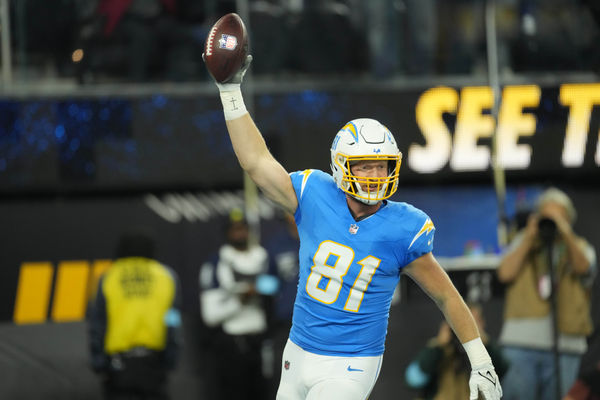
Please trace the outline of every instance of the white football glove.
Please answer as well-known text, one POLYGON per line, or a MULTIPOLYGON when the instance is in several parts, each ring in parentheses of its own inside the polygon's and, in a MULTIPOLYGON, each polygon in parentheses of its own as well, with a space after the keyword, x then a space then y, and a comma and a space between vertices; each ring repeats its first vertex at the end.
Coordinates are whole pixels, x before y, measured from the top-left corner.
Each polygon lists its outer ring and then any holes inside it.
POLYGON ((469 382, 470 392, 470 400, 477 400, 479 397, 480 392, 485 400, 499 400, 502 396, 502 390, 499 379, 491 362, 472 368, 471 374, 469 382))

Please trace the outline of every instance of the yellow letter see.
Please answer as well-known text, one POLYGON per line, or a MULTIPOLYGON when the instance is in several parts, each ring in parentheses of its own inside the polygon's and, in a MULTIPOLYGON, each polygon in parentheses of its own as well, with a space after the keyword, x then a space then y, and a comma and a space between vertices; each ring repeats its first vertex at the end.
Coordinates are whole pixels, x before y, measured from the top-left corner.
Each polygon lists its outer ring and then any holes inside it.
POLYGON ((428 90, 421 95, 416 106, 416 121, 426 141, 426 145, 411 144, 409 148, 408 159, 409 166, 412 170, 423 173, 433 173, 443 168, 448 162, 452 148, 452 141, 451 134, 442 118, 443 113, 456 113, 458 102, 458 95, 455 89, 444 87, 436 87, 428 90))
POLYGON ((539 87, 534 85, 529 85, 525 86, 509 86, 504 89, 503 93, 502 104, 499 112, 497 132, 499 162, 505 169, 525 169, 529 167, 531 160, 531 147, 526 144, 518 144, 518 140, 520 136, 534 136, 536 129, 536 119, 534 115, 530 114, 523 114, 523 108, 528 107, 537 107, 540 101, 541 91, 539 87))
POLYGON ((494 121, 491 115, 483 115, 482 111, 485 109, 491 109, 493 104, 493 93, 491 87, 464 87, 461 93, 461 101, 457 117, 456 127, 454 141, 454 147, 450 163, 452 169, 456 171, 462 171, 485 170, 488 166, 490 162, 490 150, 488 146, 481 146, 477 145, 478 139, 482 137, 491 137, 494 129, 494 121))
MULTIPOLYGON (((560 103, 570 107, 568 121, 565 136, 562 158, 563 165, 567 167, 579 167, 583 164, 592 109, 594 105, 600 105, 600 84, 563 84, 560 89, 560 103)), ((600 165, 600 132, 595 158, 596 165, 600 165)))

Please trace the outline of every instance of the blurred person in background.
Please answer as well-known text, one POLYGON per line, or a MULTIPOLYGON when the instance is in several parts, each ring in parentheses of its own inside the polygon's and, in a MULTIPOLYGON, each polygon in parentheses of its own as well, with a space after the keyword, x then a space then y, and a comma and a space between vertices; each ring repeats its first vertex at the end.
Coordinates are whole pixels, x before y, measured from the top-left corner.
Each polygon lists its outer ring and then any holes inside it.
POLYGON ((519 0, 515 7, 518 11, 519 25, 512 49, 513 66, 516 72, 555 71, 584 71, 598 67, 598 36, 600 32, 598 22, 594 15, 598 8, 596 0, 519 0))
POLYGON ((589 343, 589 347, 586 353, 582 356, 581 365, 576 381, 570 388, 563 400, 600 400, 600 330, 597 328, 590 338, 589 343))
POLYGON ((293 215, 284 212, 282 218, 283 224, 283 232, 274 236, 265 246, 269 255, 269 270, 271 274, 278 277, 279 281, 279 289, 275 298, 273 313, 274 318, 280 323, 286 324, 291 324, 291 320, 298 281, 299 266, 298 257, 298 252, 300 244, 298 232, 293 215))
MULTIPOLYGON (((281 219, 283 223, 282 232, 275 235, 265 245, 269 255, 269 272, 279 280, 279 289, 274 298, 269 326, 269 337, 272 341, 274 351, 273 382, 279 382, 281 371, 281 359, 284 347, 286 343, 292 320, 293 308, 296 295, 299 275, 299 263, 298 254, 300 245, 298 231, 293 215, 286 212, 281 212, 281 219)), ((276 393, 272 393, 268 398, 274 398, 276 393)))
MULTIPOLYGON (((432 75, 436 73, 436 56, 439 45, 440 37, 440 18, 438 9, 441 5, 439 1, 435 0, 404 0, 406 10, 406 14, 404 22, 405 37, 403 50, 400 54, 410 54, 410 56, 405 57, 404 62, 406 72, 411 75, 432 75)), ((456 29, 456 25, 455 28, 451 33, 455 35, 456 29)), ((457 6, 453 5, 452 10, 457 6)), ((387 39, 383 38, 384 43, 387 39)))
POLYGON ((437 20, 438 28, 437 64, 440 73, 444 75, 453 74, 471 74, 485 72, 486 65, 485 50, 485 37, 484 14, 485 2, 477 0, 456 0, 452 1, 438 1, 436 11, 438 16, 437 20))
POLYGON ((151 236, 140 231, 124 234, 119 240, 114 263, 99 281, 96 297, 90 310, 89 333, 92 369, 103 378, 104 398, 108 400, 157 400, 168 399, 167 381, 169 372, 175 368, 181 343, 181 294, 177 274, 154 259, 155 242, 151 236))
POLYGON ((215 398, 225 400, 237 399, 260 400, 267 398, 267 382, 265 378, 263 361, 264 343, 267 331, 269 301, 267 297, 277 291, 277 279, 268 275, 268 253, 261 245, 249 245, 249 227, 241 209, 233 209, 230 214, 226 230, 226 243, 221 246, 215 259, 203 265, 200 272, 200 295, 201 315, 204 322, 209 328, 216 328, 211 339, 211 357, 214 367, 216 389, 215 398))
POLYGON ((195 72, 196 66, 193 61, 195 46, 200 46, 195 41, 192 25, 183 19, 178 8, 182 0, 99 0, 97 15, 102 24, 101 29, 101 34, 104 39, 118 38, 119 44, 124 43, 126 52, 122 55, 126 58, 127 78, 133 82, 146 82, 154 75, 153 70, 160 69, 159 78, 174 81, 181 81, 188 80, 195 72))
MULTIPOLYGON (((405 379, 410 388, 419 389, 419 399, 428 400, 432 399, 439 400, 463 400, 469 398, 469 383, 470 367, 468 358, 462 346, 446 321, 442 321, 437 336, 429 340, 426 347, 421 350, 407 368, 405 372, 405 379)), ((485 321, 482 308, 479 304, 470 303, 469 308, 479 328, 483 341, 495 367, 499 377, 502 378, 508 367, 507 363, 498 344, 485 331, 485 321)))
POLYGON ((506 399, 541 400, 557 399, 554 359, 555 332, 558 338, 557 349, 560 353, 560 385, 562 398, 575 381, 581 356, 586 350, 586 337, 593 330, 590 314, 590 289, 596 270, 596 256, 594 248, 583 238, 577 235, 572 228, 577 214, 571 200, 564 192, 556 188, 549 188, 541 194, 537 201, 535 212, 530 215, 526 225, 512 240, 502 259, 497 271, 498 279, 507 286, 504 310, 504 322, 499 340, 504 347, 504 353, 510 363, 510 367, 503 381, 506 399), (556 300, 556 333, 554 323, 552 298, 556 300))
POLYGON ((600 400, 600 279, 596 276, 592 290, 592 299, 591 312, 594 325, 594 331, 588 339, 588 349, 582 356, 578 375, 576 380, 563 400, 600 400))
POLYGON ((233 77, 226 82, 217 84, 222 102, 227 129, 239 164, 266 196, 295 217, 300 238, 300 275, 291 328, 282 359, 282 376, 277 394, 277 400, 321 399, 326 400, 366 399, 371 392, 379 375, 384 351, 390 304, 401 273, 407 274, 434 300, 459 338, 468 355, 472 369, 469 383, 472 400, 480 393, 488 400, 498 400, 502 395, 502 390, 490 357, 482 342, 477 326, 466 304, 432 253, 435 228, 430 218, 422 211, 406 203, 387 200, 397 189, 401 155, 393 135, 384 125, 373 119, 361 118, 350 121, 336 133, 330 150, 332 175, 313 169, 289 173, 271 154, 262 135, 245 107, 241 89, 243 77, 253 58, 249 54, 244 63, 233 77))
MULTIPOLYGON (((362 29, 364 24, 354 25, 351 16, 351 10, 345 1, 333 0, 304 0, 301 12, 290 21, 288 48, 294 50, 289 52, 289 66, 291 70, 302 73, 339 76, 340 74, 359 73, 367 69, 366 61, 368 57, 367 53, 366 34, 362 29)), ((270 44, 272 39, 266 38, 270 44)))
POLYGON ((405 8, 403 3, 393 0, 374 0, 366 2, 362 1, 357 3, 351 8, 353 11, 353 19, 365 25, 365 32, 368 49, 369 70, 372 76, 379 78, 388 78, 399 72, 400 66, 400 60, 401 34, 400 25, 401 12, 405 8))

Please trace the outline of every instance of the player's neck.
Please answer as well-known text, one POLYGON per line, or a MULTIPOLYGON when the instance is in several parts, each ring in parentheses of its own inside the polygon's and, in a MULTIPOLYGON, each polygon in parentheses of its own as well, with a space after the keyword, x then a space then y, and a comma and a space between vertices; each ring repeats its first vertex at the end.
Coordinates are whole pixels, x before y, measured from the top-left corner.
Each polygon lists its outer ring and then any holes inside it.
POLYGON ((373 205, 369 205, 361 202, 351 196, 347 195, 346 196, 348 207, 351 213, 355 220, 359 221, 375 213, 381 206, 381 201, 373 205))

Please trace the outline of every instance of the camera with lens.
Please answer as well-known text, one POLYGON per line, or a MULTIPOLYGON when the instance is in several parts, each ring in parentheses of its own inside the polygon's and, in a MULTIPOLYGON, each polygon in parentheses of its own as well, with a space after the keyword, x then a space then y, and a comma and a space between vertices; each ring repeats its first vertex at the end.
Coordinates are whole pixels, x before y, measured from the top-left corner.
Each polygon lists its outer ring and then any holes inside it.
POLYGON ((555 221, 550 218, 546 217, 541 217, 538 222, 538 230, 540 239, 545 242, 550 242, 554 240, 556 236, 557 232, 557 227, 555 221))

